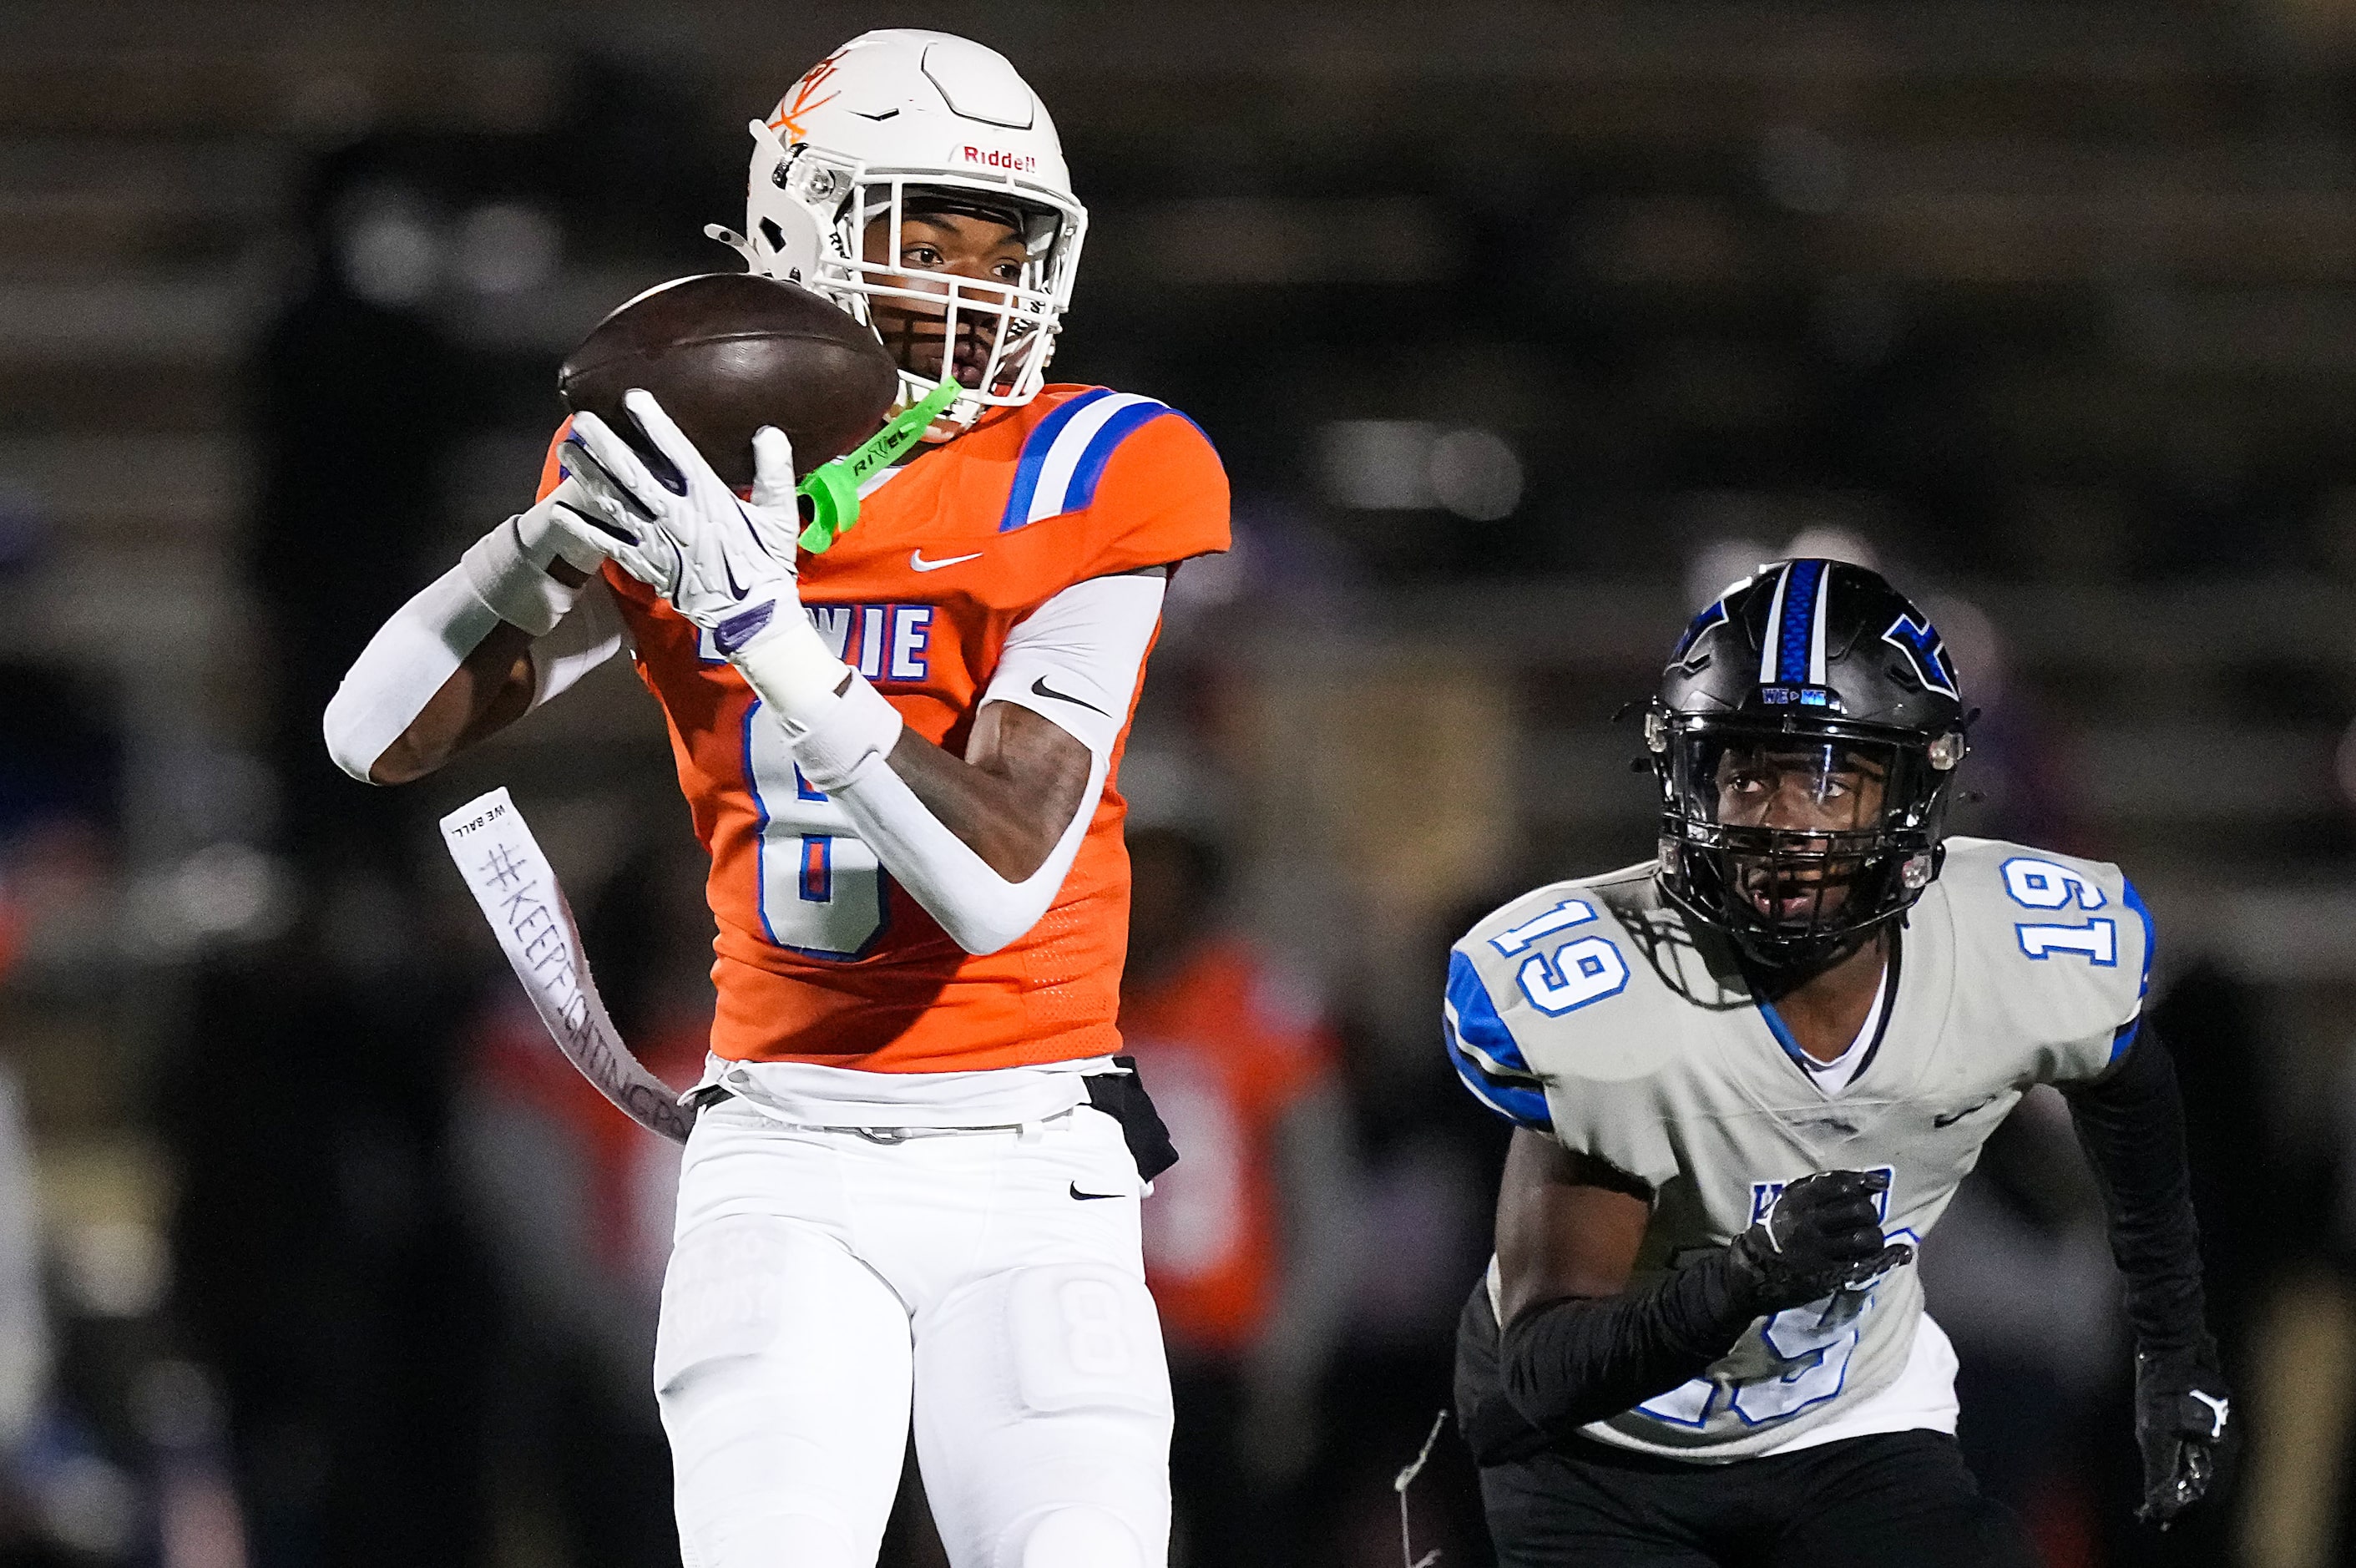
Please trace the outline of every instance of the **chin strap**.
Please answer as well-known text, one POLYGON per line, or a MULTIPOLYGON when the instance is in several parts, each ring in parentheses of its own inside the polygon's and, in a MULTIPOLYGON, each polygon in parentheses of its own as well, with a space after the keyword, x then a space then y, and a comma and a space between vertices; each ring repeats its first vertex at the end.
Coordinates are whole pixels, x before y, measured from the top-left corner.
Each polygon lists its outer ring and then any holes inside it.
POLYGON ((899 459, 918 442, 936 419, 956 400, 962 389, 953 377, 945 381, 927 396, 894 417, 880 431, 849 453, 820 465, 798 483, 796 493, 805 502, 809 521, 798 540, 801 549, 821 554, 857 521, 860 508, 859 489, 864 481, 899 459))

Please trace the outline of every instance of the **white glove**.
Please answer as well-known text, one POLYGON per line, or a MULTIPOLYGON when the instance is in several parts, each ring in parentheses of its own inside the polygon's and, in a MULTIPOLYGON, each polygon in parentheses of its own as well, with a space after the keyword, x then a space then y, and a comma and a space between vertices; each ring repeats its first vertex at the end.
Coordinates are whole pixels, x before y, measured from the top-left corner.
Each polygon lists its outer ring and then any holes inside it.
POLYGON ((566 513, 599 504, 580 480, 568 477, 538 503, 514 519, 521 552, 544 569, 551 560, 561 558, 576 570, 594 575, 609 556, 602 545, 577 537, 577 525, 571 524, 566 513))
POLYGON ((584 449, 568 440, 560 457, 561 484, 525 518, 540 519, 558 554, 578 565, 585 557, 596 565, 612 560, 632 576, 659 590, 666 577, 641 546, 643 519, 619 489, 594 468, 584 449))
POLYGON ((508 520, 472 545, 461 558, 465 579, 478 598, 502 618, 536 637, 547 636, 573 608, 583 586, 562 583, 548 574, 551 564, 560 556, 579 571, 594 574, 601 564, 602 552, 577 540, 566 518, 567 509, 588 500, 578 482, 568 478, 531 509, 508 520))
POLYGON ((848 677, 848 668, 827 650, 799 604, 796 564, 799 524, 790 442, 781 430, 766 426, 754 435, 755 478, 749 500, 739 500, 648 392, 634 388, 625 394, 625 408, 679 476, 676 485, 657 478, 627 444, 594 413, 576 414, 563 456, 587 508, 559 510, 552 525, 571 541, 594 549, 661 594, 682 616, 712 634, 714 642, 788 725, 806 725, 848 677))

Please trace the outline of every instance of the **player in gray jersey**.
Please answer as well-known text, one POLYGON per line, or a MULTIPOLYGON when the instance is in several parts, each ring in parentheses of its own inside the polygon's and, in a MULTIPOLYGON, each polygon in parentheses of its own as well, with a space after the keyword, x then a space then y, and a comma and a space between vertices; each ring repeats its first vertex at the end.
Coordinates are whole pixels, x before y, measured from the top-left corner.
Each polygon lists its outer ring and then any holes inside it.
POLYGON ((1998 1565, 2034 1561, 2019 1523, 1979 1493, 1954 1450, 1954 1352, 1924 1309, 1914 1254, 2010 1107, 2040 1082, 2062 1088, 2106 1193, 2136 1344, 2146 1519, 2164 1524, 2207 1489, 2230 1408, 2207 1330, 2173 1069, 2141 1015, 2153 943, 2148 914, 2116 866, 1941 831, 1968 725, 1954 666, 1928 618, 1870 571, 1805 558, 1765 567, 1697 616, 1674 652, 1644 727, 1664 802, 1657 861, 1536 890, 1480 921, 1453 950, 1445 1008, 1447 1047, 1466 1087, 1516 1126, 1497 1208, 1496 1254, 1461 1321, 1457 1400, 1505 1568, 1585 1564, 1998 1565))

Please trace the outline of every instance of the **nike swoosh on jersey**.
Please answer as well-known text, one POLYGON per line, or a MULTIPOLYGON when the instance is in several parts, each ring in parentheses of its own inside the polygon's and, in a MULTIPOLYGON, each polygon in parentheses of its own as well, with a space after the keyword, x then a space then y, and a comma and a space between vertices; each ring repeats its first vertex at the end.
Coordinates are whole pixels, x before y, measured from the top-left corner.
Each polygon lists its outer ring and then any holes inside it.
POLYGON ((1080 706, 1107 716, 1111 716, 1106 710, 1082 699, 1055 691, 1046 685, 1044 676, 1035 679, 1031 691, 1034 694, 1080 706))
POLYGON ((1070 1196, 1073 1199, 1085 1201, 1115 1198, 1125 1195, 1118 1193, 1100 1193, 1082 1192, 1074 1181, 1070 1186, 1070 1196))
POLYGON ((1994 1102, 1996 1097, 1992 1096, 1973 1104, 1949 1113, 1933 1116, 1933 1124, 1935 1129, 1947 1127, 1994 1102))
POLYGON ((912 569, 920 573, 935 571, 979 558, 983 553, 979 552, 932 561, 926 560, 920 549, 912 551, 910 564, 912 569))

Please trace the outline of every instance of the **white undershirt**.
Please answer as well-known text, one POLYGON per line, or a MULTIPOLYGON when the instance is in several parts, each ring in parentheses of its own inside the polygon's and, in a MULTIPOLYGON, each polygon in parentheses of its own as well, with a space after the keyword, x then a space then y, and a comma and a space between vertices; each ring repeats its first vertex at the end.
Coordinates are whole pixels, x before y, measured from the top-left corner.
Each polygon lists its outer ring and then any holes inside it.
POLYGON ((1870 1045, 1879 1029, 1887 1003, 1890 966, 1885 962, 1871 1004, 1856 1036, 1841 1054, 1828 1061, 1820 1061, 1802 1050, 1794 1054, 1816 1088, 1828 1098, 1836 1097, 1851 1086, 1870 1053, 1870 1045))

